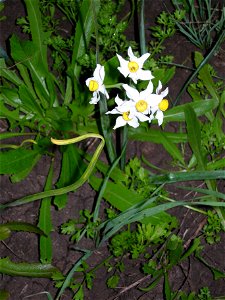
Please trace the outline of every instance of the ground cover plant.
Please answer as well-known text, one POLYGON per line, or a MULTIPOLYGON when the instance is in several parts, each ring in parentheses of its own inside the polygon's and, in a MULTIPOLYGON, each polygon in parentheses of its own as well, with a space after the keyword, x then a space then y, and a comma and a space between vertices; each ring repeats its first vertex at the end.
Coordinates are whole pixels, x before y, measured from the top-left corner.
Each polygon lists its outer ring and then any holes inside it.
MULTIPOLYGON (((21 218, 12 218, 0 224, 0 236, 3 247, 7 247, 7 241, 14 238, 13 232, 20 232, 22 241, 27 232, 38 237, 38 258, 35 262, 12 258, 13 251, 0 259, 0 271, 3 279, 9 277, 49 278, 55 287, 27 294, 22 298, 69 299, 87 299, 94 287, 97 272, 103 269, 106 275, 105 283, 111 294, 101 294, 99 299, 123 299, 131 289, 137 289, 139 294, 134 299, 150 299, 150 292, 161 288, 161 299, 225 299, 225 291, 217 295, 212 295, 209 286, 200 286, 198 290, 182 290, 189 272, 177 287, 171 283, 171 273, 193 257, 209 269, 214 276, 213 280, 224 286, 225 271, 222 261, 220 266, 213 265, 203 254, 205 247, 219 242, 225 231, 224 192, 225 168, 225 136, 224 132, 225 100, 224 81, 211 64, 214 55, 220 52, 225 38, 225 9, 221 6, 213 7, 210 1, 199 1, 198 6, 191 1, 172 1, 173 10, 160 12, 155 21, 155 25, 150 27, 151 41, 146 40, 145 9, 147 1, 130 1, 128 13, 123 14, 127 1, 85 0, 81 1, 53 0, 25 0, 26 16, 18 19, 17 23, 27 36, 22 39, 13 33, 10 38, 8 52, 2 51, 1 66, 0 114, 8 129, 1 134, 0 173, 8 176, 13 184, 22 184, 44 157, 48 159, 47 172, 42 191, 8 200, 2 199, 0 206, 2 216, 21 207, 32 204, 39 208, 36 222, 26 222, 21 218), (189 38, 198 47, 193 53, 193 70, 186 83, 179 87, 177 98, 171 98, 169 83, 181 66, 173 62, 173 57, 166 52, 166 43, 178 30, 189 38), (76 211, 76 216, 69 218, 56 227, 52 215, 53 206, 60 212, 70 205, 69 195, 76 195, 87 182, 95 194, 92 204, 76 211), (156 165, 142 154, 138 157, 130 155, 133 142, 160 145, 170 161, 166 169, 160 165, 156 165), (70 250, 77 255, 71 265, 61 268, 55 264, 53 232, 58 232, 62 241, 66 234, 70 250), (203 217, 203 221, 189 240, 181 234, 182 222, 176 214, 176 207, 203 217), (132 284, 120 288, 127 269, 134 263, 142 276, 132 284), (139 38, 130 42, 124 32, 131 22, 138 24, 139 38), (204 30, 210 33, 210 40, 205 41, 195 32, 202 33, 192 26, 197 22, 205 22, 204 30), (97 253, 105 247, 105 255, 101 260, 97 259, 97 253), (189 94, 189 100, 181 101, 185 91, 189 94), (174 195, 172 188, 180 191, 179 198, 174 195), (56 168, 60 169, 57 175, 56 168)), ((11 299, 10 290, 5 286, 0 291, 1 299, 11 299)))

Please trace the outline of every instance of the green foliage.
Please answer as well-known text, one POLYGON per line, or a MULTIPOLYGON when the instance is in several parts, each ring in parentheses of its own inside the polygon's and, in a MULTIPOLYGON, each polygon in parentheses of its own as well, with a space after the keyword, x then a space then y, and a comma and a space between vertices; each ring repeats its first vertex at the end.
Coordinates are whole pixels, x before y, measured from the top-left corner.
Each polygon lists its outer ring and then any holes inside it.
POLYGON ((136 157, 132 159, 131 158, 129 162, 125 167, 125 172, 124 183, 127 188, 141 195, 145 198, 149 196, 156 188, 155 185, 150 184, 149 179, 149 172, 141 166, 141 161, 136 157))
POLYGON ((137 228, 133 231, 127 230, 121 232, 121 233, 117 234, 110 240, 109 247, 110 251, 115 257, 122 256, 126 254, 130 254, 132 259, 136 259, 142 254, 147 251, 148 248, 155 244, 162 244, 165 239, 171 234, 171 230, 174 229, 174 224, 168 224, 163 224, 154 225, 150 224, 137 224, 137 228))
POLYGON ((154 70, 154 69, 158 67, 160 62, 170 62, 170 64, 173 60, 173 56, 161 56, 159 59, 159 56, 163 51, 166 48, 162 45, 166 39, 171 37, 175 34, 176 30, 176 25, 175 27, 174 19, 178 21, 181 21, 184 17, 185 11, 183 10, 177 10, 172 14, 170 14, 164 11, 160 13, 160 14, 156 19, 155 21, 156 25, 150 27, 150 30, 152 38, 149 44, 149 50, 151 54, 151 58, 149 63, 149 67, 154 70), (157 59, 155 57, 156 55, 157 59))
POLYGON ((185 16, 183 16, 182 21, 174 19, 174 22, 177 26, 181 33, 185 35, 191 42, 202 50, 210 48, 219 35, 224 29, 225 11, 224 7, 220 7, 217 3, 214 7, 211 1, 207 0, 202 1, 198 1, 194 3, 190 0, 186 0, 182 1, 172 0, 172 2, 177 10, 183 10, 185 16))
POLYGON ((81 239, 84 234, 88 238, 93 239, 95 236, 100 220, 98 220, 94 222, 93 220, 93 216, 88 209, 85 209, 80 211, 80 217, 76 220, 70 220, 62 225, 61 226, 61 232, 64 234, 71 235, 71 239, 72 241, 77 242, 81 239))
MULTIPOLYGON (((15 263, 8 258, 0 259, 0 272, 13 276, 24 276, 52 278, 59 290, 56 300, 60 298, 66 288, 70 288, 74 294, 73 299, 79 300, 84 299, 84 288, 92 289, 96 270, 104 264, 111 274, 106 283, 108 287, 114 288, 119 284, 120 273, 125 271, 124 257, 128 254, 128 259, 141 259, 143 263, 142 272, 151 275, 153 281, 142 291, 147 291, 156 286, 160 279, 164 277, 164 291, 167 299, 210 299, 210 291, 202 289, 199 294, 172 293, 169 281, 169 272, 177 265, 201 248, 200 239, 196 238, 188 249, 184 249, 183 240, 172 232, 178 226, 177 219, 165 211, 178 206, 185 206, 201 213, 205 212, 192 206, 216 207, 208 212, 208 223, 204 228, 204 236, 209 244, 219 241, 220 233, 224 228, 225 221, 223 194, 217 191, 216 180, 225 178, 223 152, 225 148, 225 141, 223 129, 225 113, 224 109, 225 95, 222 81, 215 81, 215 73, 211 66, 205 64, 202 55, 196 51, 194 58, 199 80, 188 89, 193 101, 170 109, 165 114, 164 122, 180 122, 180 132, 171 132, 153 128, 145 124, 136 129, 123 130, 122 135, 114 137, 111 130, 111 122, 106 114, 108 102, 101 97, 99 111, 88 104, 89 93, 84 86, 85 78, 99 61, 105 65, 107 89, 113 86, 120 88, 118 69, 118 60, 114 53, 124 53, 130 44, 136 52, 138 46, 125 38, 124 31, 134 13, 133 8, 124 19, 118 20, 118 14, 124 10, 125 0, 72 1, 68 0, 24 0, 28 16, 17 20, 24 32, 29 34, 29 40, 21 40, 14 34, 10 40, 12 63, 8 68, 8 61, 1 58, 0 116, 8 121, 11 132, 1 135, 0 140, 21 136, 32 135, 32 139, 25 139, 17 145, 6 143, 2 145, 3 150, 0 155, 0 174, 10 175, 12 182, 21 181, 29 174, 42 155, 53 157, 43 192, 25 197, 8 204, 0 205, 1 209, 23 204, 42 199, 39 217, 38 227, 26 223, 12 222, 0 225, 0 240, 6 240, 13 230, 34 232, 40 236, 40 256, 41 264, 15 263), (76 245, 72 248, 84 253, 64 277, 51 263, 52 258, 52 248, 50 233, 52 229, 51 216, 52 197, 58 209, 64 208, 67 202, 67 193, 74 191, 89 179, 91 186, 99 193, 93 211, 82 210, 79 217, 68 221, 61 226, 61 233, 69 235, 76 245), (133 158, 125 165, 125 147, 127 139, 131 139, 161 143, 181 171, 173 172, 162 170, 149 163, 150 167, 161 173, 155 175, 145 169, 138 158, 133 158), (198 191, 207 194, 190 203, 169 198, 164 185, 189 180, 204 180, 207 186, 206 191, 198 191), (92 269, 85 261, 107 240, 111 255, 92 269), (51 144, 62 145, 61 150, 60 175, 54 189, 53 182, 53 162, 56 148, 51 144), (82 141, 89 138, 101 140, 92 156, 87 153, 89 145, 82 141), (90 239, 95 246, 94 250, 80 249, 77 245, 83 237, 90 239), (103 198, 111 207, 106 210, 105 220, 98 219, 100 205, 103 198), (110 164, 106 164, 98 160, 105 143, 110 164), (114 142, 120 139, 123 148, 122 154, 114 152, 114 142), (83 142, 82 146, 86 151, 81 151, 71 143, 83 142), (184 147, 189 147, 193 156, 187 157, 184 147), (72 29, 65 32, 64 27, 65 22, 72 29), (94 169, 99 172, 97 176, 92 174, 94 169), (82 134, 74 139, 69 137, 82 134), (98 132, 104 133, 104 139, 98 132), (122 168, 118 167, 120 159, 122 168), (47 53, 52 56, 48 59, 47 53)), ((169 68, 164 65, 172 63, 173 57, 164 52, 164 40, 173 36, 177 25, 183 23, 185 12, 197 14, 194 6, 190 12, 187 4, 183 10, 176 10, 172 15, 162 12, 151 29, 153 40, 149 45, 151 56, 144 67, 151 69, 154 76, 153 83, 155 88, 160 79, 165 85, 174 75, 175 67, 169 68)), ((200 256, 195 255, 212 270, 215 278, 224 278, 224 273, 208 265, 200 256)), ((146 82, 138 83, 139 91, 146 87, 146 82)), ((221 30, 221 23, 215 23, 213 30, 221 30)), ((140 46, 143 50, 143 39, 140 46)))
POLYGON ((209 244, 213 244, 219 242, 221 238, 220 235, 222 231, 223 233, 223 228, 220 219, 216 213, 210 210, 208 210, 207 213, 207 223, 203 228, 203 233, 207 243, 209 244))
POLYGON ((212 295, 211 297, 210 291, 208 287, 204 287, 200 289, 198 294, 197 294, 194 292, 192 292, 188 294, 182 291, 177 292, 173 292, 171 296, 172 296, 172 299, 183 300, 212 300, 212 295))

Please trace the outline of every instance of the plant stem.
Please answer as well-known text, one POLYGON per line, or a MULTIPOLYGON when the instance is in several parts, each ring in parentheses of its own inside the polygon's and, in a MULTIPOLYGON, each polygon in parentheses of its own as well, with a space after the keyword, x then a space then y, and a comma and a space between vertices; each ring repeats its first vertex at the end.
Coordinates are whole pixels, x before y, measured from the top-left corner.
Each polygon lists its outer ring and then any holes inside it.
POLYGON ((146 47, 145 34, 145 30, 144 13, 144 0, 139 1, 141 2, 140 15, 140 25, 139 29, 140 43, 141 55, 145 54, 146 52, 146 47))

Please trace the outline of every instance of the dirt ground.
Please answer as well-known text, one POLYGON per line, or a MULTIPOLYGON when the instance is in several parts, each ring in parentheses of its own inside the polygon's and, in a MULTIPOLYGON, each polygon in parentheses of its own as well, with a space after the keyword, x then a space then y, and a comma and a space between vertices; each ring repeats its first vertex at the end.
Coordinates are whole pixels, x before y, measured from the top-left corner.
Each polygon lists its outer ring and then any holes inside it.
MULTIPOLYGON (((69 219, 76 217, 81 209, 87 208, 91 209, 96 194, 87 183, 74 193, 70 193, 67 207, 59 212, 52 205, 52 217, 55 230, 52 234, 53 242, 53 265, 57 266, 63 273, 68 272, 80 255, 71 249, 73 244, 68 237, 58 233, 58 229, 61 224, 69 219)), ((126 271, 121 279, 119 288, 111 290, 106 287, 105 280, 108 276, 104 267, 97 271, 93 289, 85 291, 85 300, 107 300, 112 299, 127 300, 163 300, 163 285, 162 281, 152 292, 144 294, 136 288, 129 289, 127 292, 116 298, 121 289, 130 285, 144 277, 139 268, 139 261, 132 261, 127 259, 126 271)), ((195 258, 191 258, 175 268, 170 273, 171 287, 175 290, 180 288, 184 291, 197 291, 204 286, 208 286, 213 297, 225 295, 225 279, 214 280, 211 272, 195 258)), ((42 158, 29 176, 20 183, 12 184, 6 175, 1 177, 1 203, 5 203, 42 190, 48 170, 50 160, 47 156, 42 158)), ((47 299, 46 295, 37 293, 48 291, 54 296, 57 292, 51 281, 47 279, 34 279, 23 277, 12 277, 1 274, 0 289, 10 290, 11 296, 10 300, 18 300, 28 296, 32 300, 43 300, 47 299)), ((15 262, 23 261, 32 262, 38 262, 38 238, 35 234, 18 232, 12 234, 10 238, 0 243, 0 257, 8 256, 15 262)), ((142 154, 154 164, 170 171, 171 162, 165 150, 159 145, 130 141, 129 146, 129 157, 138 156, 142 154)), ((174 61, 178 64, 184 64, 192 67, 192 53, 195 49, 192 44, 178 33, 172 38, 168 40, 166 46, 166 53, 175 57, 174 61)), ((0 223, 11 221, 22 221, 37 224, 38 219, 39 201, 6 210, 0 214, 0 223)), ((179 208, 171 212, 177 216, 181 223, 179 235, 187 242, 195 235, 204 218, 200 215, 184 208, 179 208)), ((23 5, 17 0, 5 1, 7 21, 1 23, 1 31, 0 44, 5 49, 5 42, 12 32, 21 34, 19 30, 15 25, 15 18, 24 15, 23 5)), ((220 242, 212 246, 206 245, 202 253, 204 258, 213 266, 225 273, 225 234, 222 233, 220 242)), ((153 1, 147 0, 145 14, 146 20, 146 28, 154 24, 155 17, 163 10, 172 9, 168 1, 153 1)), ((178 68, 174 77, 169 83, 169 95, 171 101, 175 98, 183 84, 191 73, 187 70, 178 68)), ((225 44, 223 44, 218 54, 210 61, 214 66, 220 77, 225 77, 225 44)), ((87 262, 93 267, 108 255, 107 245, 105 245, 87 262)), ((8 130, 5 121, 0 121, 0 132, 8 130)), ((180 200, 185 194, 171 189, 171 193, 176 193, 175 197, 180 200)), ((133 28, 136 24, 132 24, 127 33, 131 40, 134 33, 133 28)), ((67 291, 61 300, 72 300, 71 294, 67 291)), ((225 192, 225 183, 220 181, 220 191, 225 192)), ((183 102, 187 101, 189 95, 185 94, 182 99, 183 102)), ((140 286, 147 286, 149 281, 143 281, 140 286)), ((56 175, 59 171, 56 166, 56 175)), ((150 40, 148 35, 145 40, 150 40)))

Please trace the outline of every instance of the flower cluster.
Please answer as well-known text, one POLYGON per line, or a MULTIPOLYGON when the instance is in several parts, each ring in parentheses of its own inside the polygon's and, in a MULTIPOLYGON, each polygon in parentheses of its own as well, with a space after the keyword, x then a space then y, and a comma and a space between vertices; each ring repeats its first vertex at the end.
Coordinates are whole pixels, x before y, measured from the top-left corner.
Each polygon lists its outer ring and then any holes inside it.
MULTIPOLYGON (((139 122, 149 121, 150 123, 153 119, 157 119, 159 127, 163 122, 163 113, 169 106, 168 100, 164 98, 168 93, 168 88, 162 91, 162 85, 160 81, 159 82, 155 93, 153 93, 153 85, 151 79, 154 78, 149 70, 143 70, 143 65, 149 56, 151 54, 147 53, 138 58, 133 53, 131 47, 129 47, 128 50, 129 61, 126 60, 117 54, 120 65, 118 69, 124 77, 128 77, 132 79, 135 84, 137 84, 137 80, 149 80, 149 82, 146 89, 140 92, 127 84, 122 85, 126 93, 127 98, 124 100, 120 99, 118 95, 116 96, 115 101, 117 105, 113 110, 107 112, 106 114, 116 114, 121 115, 116 119, 116 123, 113 129, 123 126, 127 124, 135 128, 139 127, 139 122)), ((104 67, 98 64, 94 72, 93 77, 87 79, 86 84, 91 92, 94 92, 90 102, 92 104, 97 104, 100 99, 100 93, 102 93, 108 100, 109 96, 103 83, 105 75, 104 67)))

